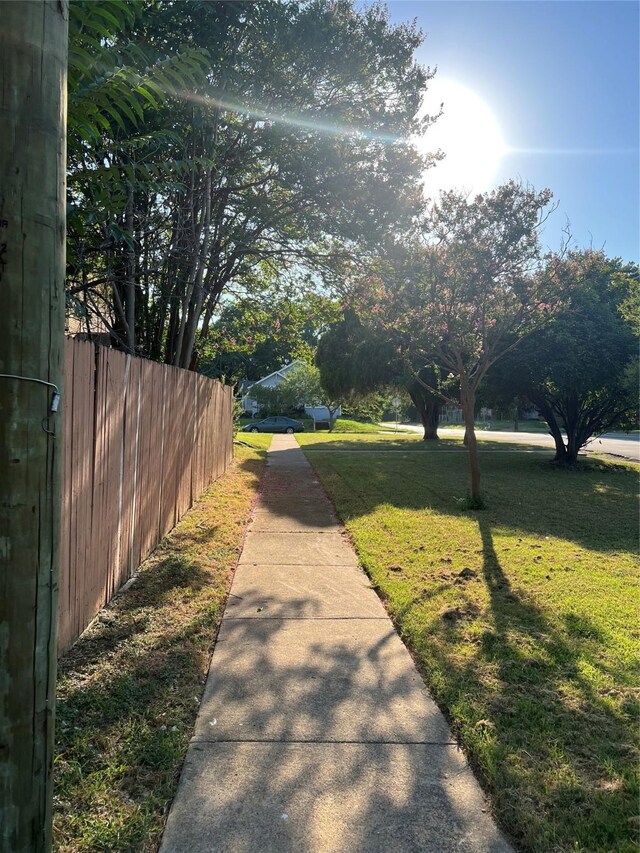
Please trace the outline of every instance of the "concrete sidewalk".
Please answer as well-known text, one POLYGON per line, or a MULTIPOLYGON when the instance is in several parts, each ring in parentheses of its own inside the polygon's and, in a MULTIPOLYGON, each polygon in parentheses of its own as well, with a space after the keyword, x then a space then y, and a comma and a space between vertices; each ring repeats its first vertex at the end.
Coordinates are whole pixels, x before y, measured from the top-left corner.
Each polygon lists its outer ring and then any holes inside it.
POLYGON ((253 515, 222 622, 201 707, 161 847, 161 853, 250 853, 264 851, 288 853, 389 853, 465 851, 500 853, 512 850, 491 819, 485 798, 365 574, 358 567, 356 555, 294 436, 274 436, 258 504, 253 515))

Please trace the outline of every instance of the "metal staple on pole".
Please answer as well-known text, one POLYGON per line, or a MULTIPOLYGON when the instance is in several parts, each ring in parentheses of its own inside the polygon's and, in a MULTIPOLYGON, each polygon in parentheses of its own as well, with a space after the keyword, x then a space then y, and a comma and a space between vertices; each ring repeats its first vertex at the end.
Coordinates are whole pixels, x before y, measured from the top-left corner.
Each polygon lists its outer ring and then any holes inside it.
MULTIPOLYGON (((49 408, 49 414, 55 414, 58 410, 61 398, 61 394, 58 386, 53 383, 33 377, 29 377, 20 375, 8 374, 0 374, 0 378, 4 378, 30 382, 40 384, 54 389, 49 408)), ((55 433, 47 429, 43 424, 42 428, 47 434, 55 435, 55 433)))

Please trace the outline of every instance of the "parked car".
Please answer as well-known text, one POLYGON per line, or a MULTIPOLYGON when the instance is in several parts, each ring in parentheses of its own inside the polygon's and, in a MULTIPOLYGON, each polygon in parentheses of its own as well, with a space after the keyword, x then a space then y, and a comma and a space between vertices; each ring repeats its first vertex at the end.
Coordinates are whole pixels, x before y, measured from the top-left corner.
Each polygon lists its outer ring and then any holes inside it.
POLYGON ((292 433, 300 431, 304 431, 304 424, 297 420, 282 416, 273 416, 254 423, 246 425, 243 429, 244 432, 249 432, 292 433))

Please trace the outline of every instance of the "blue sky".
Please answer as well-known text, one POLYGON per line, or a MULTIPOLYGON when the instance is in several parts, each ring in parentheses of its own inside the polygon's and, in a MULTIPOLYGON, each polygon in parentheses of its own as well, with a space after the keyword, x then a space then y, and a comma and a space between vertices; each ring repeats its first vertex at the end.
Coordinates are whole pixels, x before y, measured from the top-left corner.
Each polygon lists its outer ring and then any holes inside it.
POLYGON ((438 74, 475 92, 491 108, 510 151, 501 159, 494 182, 516 177, 538 188, 550 187, 559 206, 543 233, 543 244, 558 249, 563 225, 570 219, 572 236, 579 246, 604 247, 607 254, 629 260, 640 260, 639 89, 639 4, 635 2, 573 2, 569 0, 488 2, 484 0, 391 0, 388 4, 391 19, 396 22, 415 19, 428 36, 416 57, 421 63, 438 67, 438 74))

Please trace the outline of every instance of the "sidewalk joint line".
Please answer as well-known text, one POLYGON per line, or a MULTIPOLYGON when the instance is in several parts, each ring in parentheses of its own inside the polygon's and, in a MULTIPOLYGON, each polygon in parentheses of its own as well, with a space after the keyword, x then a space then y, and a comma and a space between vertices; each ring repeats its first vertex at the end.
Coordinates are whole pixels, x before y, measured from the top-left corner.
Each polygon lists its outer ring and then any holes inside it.
POLYGON ((314 535, 338 535, 343 536, 344 534, 340 531, 333 531, 318 529, 314 529, 312 530, 250 530, 248 534, 263 534, 278 535, 287 534, 306 535, 310 532, 314 535))
POLYGON ((237 621, 252 621, 258 619, 264 621, 383 621, 388 620, 388 615, 380 616, 261 616, 237 616, 229 615, 222 618, 237 621))
POLYGON ((238 564, 245 566, 249 565, 259 567, 263 567, 267 568, 273 566, 277 566, 297 568, 359 568, 355 562, 344 564, 333 562, 324 563, 320 562, 306 563, 259 563, 246 561, 246 562, 238 564))
POLYGON ((374 745, 425 746, 460 747, 455 741, 401 740, 322 740, 318 739, 296 740, 268 739, 247 739, 225 738, 214 739, 193 737, 190 741, 190 745, 203 744, 237 744, 241 743, 252 744, 271 744, 294 745, 302 744, 325 745, 341 744, 346 745, 361 745, 370 746, 374 745))

